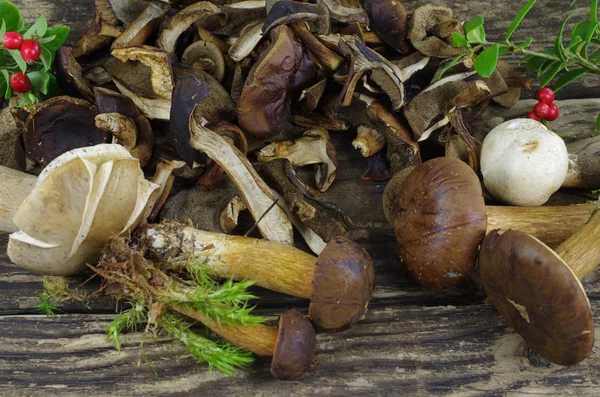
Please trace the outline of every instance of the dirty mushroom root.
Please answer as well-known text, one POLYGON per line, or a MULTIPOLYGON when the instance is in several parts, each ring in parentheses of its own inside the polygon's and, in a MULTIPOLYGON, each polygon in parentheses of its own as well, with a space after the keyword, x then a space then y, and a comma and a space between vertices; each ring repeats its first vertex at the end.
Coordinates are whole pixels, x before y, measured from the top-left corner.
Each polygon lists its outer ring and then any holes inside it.
POLYGON ((487 232, 496 228, 514 228, 529 233, 553 247, 558 246, 590 221, 598 209, 598 202, 572 206, 527 208, 503 206, 485 206, 480 182, 475 172, 462 161, 454 159, 436 158, 405 172, 399 173, 389 182, 384 195, 384 208, 388 219, 394 226, 400 256, 409 272, 422 285, 430 289, 441 290, 456 286, 467 277, 474 268, 480 244, 487 232))
POLYGON ((349 239, 341 237, 334 238, 317 258, 285 244, 269 241, 202 231, 176 222, 166 222, 159 225, 149 225, 138 230, 140 249, 147 252, 151 257, 165 262, 171 258, 190 257, 209 267, 218 277, 237 280, 255 280, 256 285, 276 291, 311 300, 309 312, 309 316, 318 330, 332 332, 344 330, 352 326, 361 319, 374 292, 374 271, 371 259, 365 251, 349 239))

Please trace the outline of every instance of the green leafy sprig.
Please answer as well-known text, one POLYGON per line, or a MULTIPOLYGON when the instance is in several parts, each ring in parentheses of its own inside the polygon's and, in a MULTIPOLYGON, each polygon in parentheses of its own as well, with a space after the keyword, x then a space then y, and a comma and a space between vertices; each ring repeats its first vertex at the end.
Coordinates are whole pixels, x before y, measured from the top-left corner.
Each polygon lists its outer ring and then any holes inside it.
POLYGON ((41 47, 41 54, 38 60, 32 64, 27 64, 22 57, 19 50, 11 50, 5 49, 0 41, 0 98, 10 99, 13 95, 9 80, 11 74, 19 71, 27 75, 31 82, 31 90, 24 95, 18 107, 27 107, 35 104, 56 92, 58 86, 55 78, 51 71, 56 52, 65 42, 70 32, 69 28, 65 26, 50 28, 44 15, 40 15, 36 21, 30 26, 26 26, 23 16, 15 5, 8 1, 0 1, 0 40, 7 32, 19 32, 25 40, 29 39, 38 41, 41 47))

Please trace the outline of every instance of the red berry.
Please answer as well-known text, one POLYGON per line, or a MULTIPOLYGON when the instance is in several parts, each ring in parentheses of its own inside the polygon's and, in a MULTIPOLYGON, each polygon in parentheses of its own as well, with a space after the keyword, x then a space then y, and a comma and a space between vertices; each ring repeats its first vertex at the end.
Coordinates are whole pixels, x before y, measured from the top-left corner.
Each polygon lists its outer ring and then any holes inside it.
POLYGON ((541 119, 535 114, 536 113, 532 111, 528 113, 527 116, 530 119, 532 119, 538 121, 541 119))
POLYGON ((550 104, 554 101, 555 97, 554 92, 549 88, 543 88, 537 91, 536 98, 539 102, 550 104))
POLYGON ((40 56, 41 52, 41 46, 37 41, 33 40, 25 40, 22 44, 20 50, 22 58, 28 63, 31 64, 35 62, 40 56))
POLYGON ((20 48, 23 42, 23 38, 22 35, 17 32, 8 32, 4 34, 3 39, 3 45, 6 49, 11 50, 16 50, 20 48))
POLYGON ((553 121, 557 119, 560 113, 559 110, 558 106, 554 104, 550 104, 549 106, 549 110, 547 115, 546 118, 549 121, 553 121))
POLYGON ((544 119, 547 117, 549 110, 549 104, 542 102, 540 102, 534 106, 533 110, 536 115, 537 116, 542 119, 544 119))
POLYGON ((22 93, 28 92, 31 88, 31 82, 28 76, 21 72, 17 72, 10 76, 10 86, 15 92, 22 93))

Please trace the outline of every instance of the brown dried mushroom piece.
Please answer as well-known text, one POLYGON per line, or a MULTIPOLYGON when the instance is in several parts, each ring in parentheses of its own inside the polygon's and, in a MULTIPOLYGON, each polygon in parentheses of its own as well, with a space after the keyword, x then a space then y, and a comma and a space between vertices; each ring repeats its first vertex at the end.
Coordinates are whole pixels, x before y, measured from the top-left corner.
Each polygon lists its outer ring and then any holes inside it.
POLYGON ((147 249, 149 254, 161 260, 171 256, 186 255, 194 255, 211 269, 221 278, 239 280, 255 280, 258 286, 294 296, 312 300, 309 310, 309 315, 316 329, 328 332, 335 332, 345 330, 359 321, 365 312, 374 291, 374 269, 370 256, 358 245, 344 237, 334 238, 317 258, 291 246, 271 241, 206 232, 182 224, 169 222, 159 225, 151 225, 140 230, 140 244, 147 249))
POLYGON ((83 78, 81 65, 76 60, 72 53, 72 48, 63 46, 56 52, 56 61, 55 65, 57 78, 59 83, 69 95, 80 96, 91 101, 94 97, 94 94, 91 89, 88 82, 83 78))
POLYGON ((281 25, 270 31, 271 43, 252 68, 248 77, 245 82, 241 95, 237 104, 238 118, 241 127, 261 140, 272 138, 289 127, 292 94, 297 85, 303 85, 306 80, 310 80, 315 72, 314 63, 310 54, 306 52, 302 44, 296 39, 292 30, 285 25, 281 25))
POLYGON ((228 52, 234 62, 240 62, 245 58, 250 55, 257 45, 261 42, 264 37, 262 30, 264 23, 262 20, 248 25, 243 29, 240 35, 230 47, 228 52))
POLYGON ((187 66, 193 67, 197 67, 205 71, 212 76, 218 81, 222 81, 225 75, 226 67, 225 60, 221 51, 217 45, 209 42, 200 40, 193 43, 187 47, 182 56, 182 63, 187 66))
POLYGON ((520 99, 522 89, 532 89, 532 81, 529 79, 521 78, 520 73, 515 71, 512 65, 503 60, 499 60, 497 66, 498 71, 500 72, 505 81, 508 88, 508 92, 494 97, 493 101, 504 107, 511 107, 517 104, 520 99))
POLYGON ((108 47, 113 40, 121 34, 120 22, 112 8, 112 3, 108 0, 95 0, 95 15, 90 27, 83 37, 73 45, 73 57, 78 58, 90 54, 104 47, 108 47))
POLYGON ((389 46, 404 54, 409 51, 409 47, 407 39, 408 33, 408 14, 402 2, 398 0, 364 0, 362 4, 370 19, 372 27, 389 46))
POLYGON ((328 34, 330 30, 330 25, 329 10, 326 5, 321 2, 317 4, 309 4, 297 1, 289 1, 279 1, 275 2, 269 11, 262 29, 264 35, 271 30, 278 26, 285 24, 292 24, 296 22, 305 21, 310 23, 314 28, 313 30, 318 34, 328 34))
POLYGON ((158 30, 163 19, 167 12, 168 8, 154 3, 150 3, 147 8, 140 13, 134 21, 127 25, 127 28, 116 38, 112 44, 112 49, 119 48, 136 46, 145 44, 148 39, 158 30))
POLYGON ((229 4, 219 6, 221 11, 225 13, 227 17, 227 23, 222 25, 219 20, 219 15, 208 17, 200 21, 202 27, 210 31, 214 34, 220 36, 235 37, 239 37, 242 31, 246 26, 260 22, 264 22, 266 15, 265 1, 241 1, 239 2, 233 2, 229 4))
MULTIPOLYGON (((490 300, 509 323, 525 340, 534 349, 543 357, 558 365, 574 365, 585 359, 591 352, 594 340, 594 324, 589 301, 573 267, 582 264, 571 260, 573 254, 580 255, 580 251, 562 252, 560 247, 554 252, 540 241, 522 232, 511 230, 503 231, 497 230, 490 233, 483 241, 479 258, 479 265, 482 281, 490 300)), ((591 242, 596 252, 598 244, 589 240, 587 246, 575 247, 587 251, 591 242)), ((600 258, 595 254, 594 267, 600 262, 600 258)), ((594 242, 598 237, 597 229, 594 238, 594 242)))
POLYGON ((20 119, 18 123, 13 115, 12 108, 15 98, 12 103, 8 102, 5 107, 0 110, 0 166, 23 171, 27 169, 25 150, 22 137, 22 129, 20 119))
POLYGON ((43 102, 30 114, 26 122, 23 137, 27 153, 38 163, 45 165, 64 153, 77 148, 92 146, 109 141, 109 134, 95 127, 95 118, 98 113, 97 107, 87 101, 66 96, 58 96, 43 102))
POLYGON ((324 192, 329 188, 335 179, 338 167, 336 150, 327 130, 320 128, 316 128, 304 132, 303 138, 293 141, 276 142, 263 148, 258 155, 258 160, 264 162, 284 158, 288 159, 294 166, 302 167, 308 165, 316 164, 316 168, 315 183, 320 192, 324 192))
POLYGON ((410 25, 409 36, 410 43, 420 52, 424 55, 440 58, 454 58, 462 53, 462 49, 453 46, 451 40, 452 31, 464 34, 461 23, 453 19, 453 11, 446 6, 434 4, 426 4, 416 8, 413 12, 410 25))
POLYGON ((589 138, 576 140, 567 144, 567 150, 569 154, 569 167, 567 175, 562 187, 585 189, 598 189, 600 186, 600 156, 597 155, 600 151, 600 136, 594 136, 589 138))
POLYGON ((343 1, 337 0, 321 0, 321 2, 325 4, 329 10, 329 14, 332 20, 343 23, 358 23, 367 26, 369 23, 369 17, 365 11, 360 6, 352 7, 347 6, 343 1))

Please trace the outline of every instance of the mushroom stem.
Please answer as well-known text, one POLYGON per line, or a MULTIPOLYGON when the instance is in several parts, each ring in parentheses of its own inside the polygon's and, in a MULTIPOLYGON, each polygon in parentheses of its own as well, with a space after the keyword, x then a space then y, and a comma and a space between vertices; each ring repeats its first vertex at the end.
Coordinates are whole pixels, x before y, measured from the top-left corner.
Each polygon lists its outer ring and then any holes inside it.
POLYGON ((302 298, 310 299, 312 292, 312 282, 315 269, 316 258, 300 250, 285 244, 265 240, 261 240, 240 236, 235 236, 203 231, 177 223, 164 223, 160 225, 153 225, 144 230, 142 239, 149 250, 155 255, 162 257, 172 255, 190 255, 202 261, 204 265, 208 266, 221 278, 240 280, 255 280, 258 286, 302 298))
POLYGON ((597 267, 600 263, 600 250, 598 247, 598 236, 600 236, 600 212, 596 211, 589 222, 577 232, 555 249, 556 254, 562 258, 569 266, 578 279, 583 279, 597 267))
POLYGON ((200 322, 209 328, 219 336, 237 346, 261 356, 273 356, 277 342, 278 330, 275 328, 259 324, 240 327, 234 327, 225 325, 203 315, 200 312, 182 304, 172 304, 171 308, 184 315, 194 319, 200 322))
POLYGON ((25 199, 36 185, 37 177, 2 166, 0 166, 0 179, 2 182, 2 187, 0 190, 0 233, 12 233, 20 230, 13 224, 13 219, 18 209, 25 199))
MULTIPOLYGON (((558 246, 587 224, 592 223, 593 216, 599 208, 597 202, 592 202, 580 205, 562 206, 523 207, 513 206, 486 206, 488 221, 486 234, 496 229, 512 229, 524 232, 542 241, 552 249, 558 246)), ((567 259, 566 263, 576 263, 567 259)))

